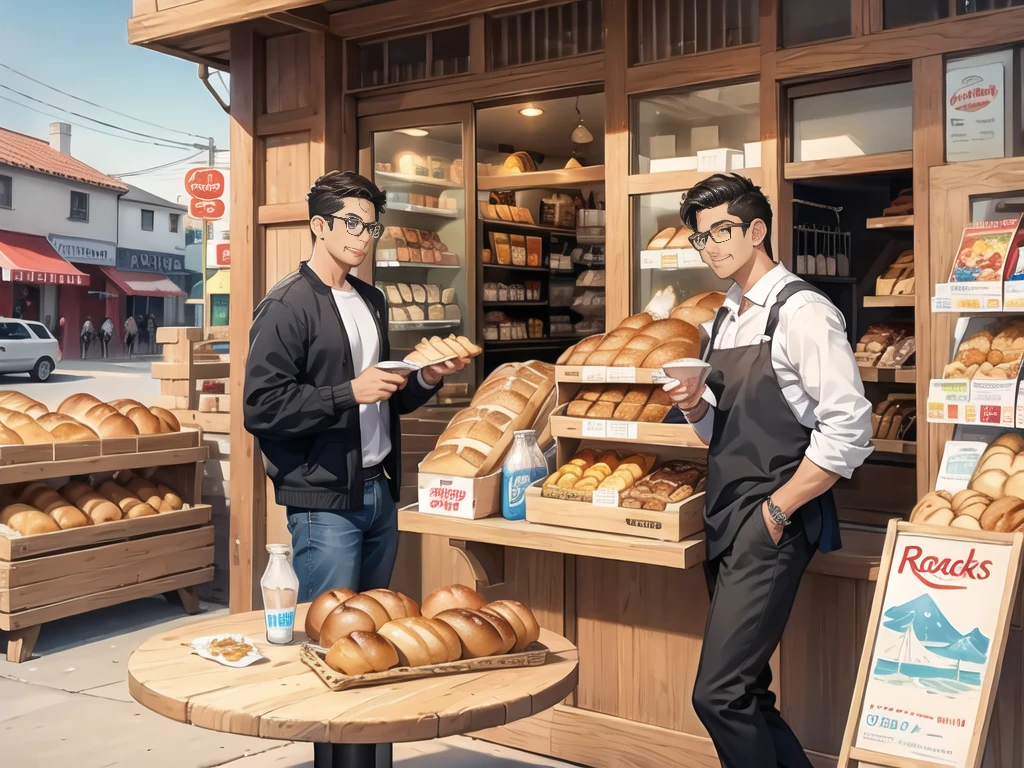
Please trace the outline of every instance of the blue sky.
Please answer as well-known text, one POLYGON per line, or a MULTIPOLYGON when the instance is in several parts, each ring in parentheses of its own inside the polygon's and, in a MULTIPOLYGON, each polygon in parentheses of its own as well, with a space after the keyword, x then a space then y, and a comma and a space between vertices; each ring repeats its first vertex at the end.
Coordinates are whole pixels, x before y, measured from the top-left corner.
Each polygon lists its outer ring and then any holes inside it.
MULTIPOLYGON (((0 0, 0 62, 57 88, 109 108, 162 126, 147 125, 74 100, 0 67, 0 84, 66 109, 145 134, 190 143, 202 140, 175 133, 170 128, 213 138, 218 148, 228 149, 229 119, 198 79, 196 64, 127 43, 127 20, 131 13, 131 0, 0 0)), ((52 121, 72 122, 71 155, 106 173, 121 173, 155 166, 184 158, 199 150, 160 147, 126 141, 92 132, 87 127, 118 133, 0 88, 0 95, 58 117, 50 117, 0 99, 0 126, 45 139, 52 121)), ((206 163, 206 153, 189 163, 124 180, 172 200, 183 194, 182 176, 187 165, 206 163)), ((227 101, 226 90, 216 74, 210 79, 227 101)), ((228 165, 227 151, 217 155, 219 164, 228 165)))

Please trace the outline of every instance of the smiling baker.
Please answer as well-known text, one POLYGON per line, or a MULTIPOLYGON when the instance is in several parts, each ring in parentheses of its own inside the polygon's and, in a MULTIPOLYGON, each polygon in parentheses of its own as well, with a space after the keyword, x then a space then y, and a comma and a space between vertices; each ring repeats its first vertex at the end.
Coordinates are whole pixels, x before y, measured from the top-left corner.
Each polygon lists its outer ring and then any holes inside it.
POLYGON ((707 543, 706 577, 711 600, 692 702, 726 768, 811 768, 800 743, 776 709, 769 660, 781 638, 803 573, 816 550, 833 551, 842 546, 831 488, 839 478, 848 478, 871 452, 871 411, 847 336, 844 317, 823 293, 773 261, 771 250, 772 209, 760 189, 743 176, 716 174, 689 190, 681 205, 680 218, 694 233, 689 240, 718 277, 733 281, 722 307, 702 329, 704 358, 712 367, 705 386, 696 389, 671 381, 665 388, 709 449, 705 512, 707 543))

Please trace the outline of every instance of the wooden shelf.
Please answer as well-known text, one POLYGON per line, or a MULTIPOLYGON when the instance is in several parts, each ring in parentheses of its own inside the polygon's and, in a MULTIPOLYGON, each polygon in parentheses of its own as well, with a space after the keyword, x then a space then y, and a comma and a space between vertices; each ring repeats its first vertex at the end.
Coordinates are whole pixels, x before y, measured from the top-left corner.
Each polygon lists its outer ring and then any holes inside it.
POLYGON ((866 229, 872 230, 896 228, 912 228, 914 225, 914 214, 899 216, 885 216, 869 218, 865 222, 866 229))
POLYGON ((915 307, 915 297, 913 294, 910 295, 878 296, 863 296, 863 307, 868 308, 905 307, 915 307))
POLYGON ((137 452, 64 460, 9 465, 0 467, 0 485, 37 480, 67 477, 77 475, 111 471, 175 465, 205 461, 207 457, 207 447, 202 446, 177 449, 137 452))
POLYGON ((860 366, 861 377, 863 382, 897 383, 916 384, 916 368, 911 367, 907 368, 881 368, 870 366, 860 366))
MULTIPOLYGON (((645 195, 688 190, 718 171, 666 171, 662 172, 639 174, 631 174, 627 179, 627 194, 632 195, 645 195)), ((759 185, 763 182, 761 168, 742 169, 737 172, 750 179, 755 185, 759 185)))
POLYGON ((873 438, 872 442, 878 452, 906 455, 916 455, 916 442, 910 441, 881 439, 873 438))
POLYGON ((492 263, 483 263, 482 266, 485 269, 493 269, 514 271, 531 272, 550 274, 551 270, 546 267, 534 267, 496 264, 492 263))
POLYGON ((484 301, 483 304, 486 307, 509 307, 513 308, 526 307, 547 307, 550 303, 546 301, 520 301, 484 301))
POLYGON ((488 227, 517 229, 524 231, 553 234, 576 237, 576 230, 535 224, 530 224, 511 221, 488 219, 481 219, 481 222, 488 227))
POLYGON ((382 261, 384 262, 375 262, 375 268, 407 268, 430 269, 453 269, 457 270, 463 267, 460 265, 452 265, 432 263, 412 262, 382 261))
POLYGON ((389 181, 401 184, 426 186, 431 187, 439 187, 451 189, 462 189, 464 185, 450 181, 417 176, 408 176, 393 172, 375 171, 374 176, 376 181, 389 181))
POLYGON ((700 534, 679 542, 665 542, 649 539, 530 523, 526 521, 509 521, 502 517, 493 517, 471 520, 424 513, 412 510, 400 510, 399 515, 399 530, 403 531, 444 536, 452 539, 599 558, 609 560, 662 566, 680 569, 692 568, 705 560, 704 534, 700 534))
POLYGON ((388 201, 387 206, 387 212, 398 212, 419 214, 443 218, 454 219, 459 217, 459 211, 455 209, 414 205, 410 204, 388 201))
POLYGON ((847 176, 910 170, 913 164, 913 152, 909 150, 899 152, 885 153, 810 161, 786 163, 784 168, 786 180, 812 179, 820 177, 847 176))
POLYGON ((478 178, 477 187, 479 191, 570 187, 603 182, 605 177, 605 165, 587 167, 494 176, 482 176, 478 178))

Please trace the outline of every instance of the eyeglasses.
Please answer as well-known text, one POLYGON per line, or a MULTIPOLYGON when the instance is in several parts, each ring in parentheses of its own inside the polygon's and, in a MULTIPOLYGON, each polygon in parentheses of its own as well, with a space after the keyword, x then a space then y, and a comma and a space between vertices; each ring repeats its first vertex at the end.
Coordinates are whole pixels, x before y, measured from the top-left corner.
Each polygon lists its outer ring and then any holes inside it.
POLYGON ((333 230, 333 224, 334 220, 339 220, 345 223, 346 232, 351 235, 357 237, 361 236, 364 231, 369 231, 371 235, 374 239, 379 239, 385 231, 385 226, 377 222, 366 222, 356 216, 335 216, 330 214, 322 216, 327 222, 329 229, 333 230))
POLYGON ((735 227, 740 227, 745 232, 747 228, 751 226, 752 222, 747 223, 739 222, 732 222, 727 220, 715 223, 707 232, 696 232, 688 237, 692 246, 698 251, 702 251, 705 248, 709 235, 714 242, 721 244, 727 242, 731 239, 731 230, 735 227))

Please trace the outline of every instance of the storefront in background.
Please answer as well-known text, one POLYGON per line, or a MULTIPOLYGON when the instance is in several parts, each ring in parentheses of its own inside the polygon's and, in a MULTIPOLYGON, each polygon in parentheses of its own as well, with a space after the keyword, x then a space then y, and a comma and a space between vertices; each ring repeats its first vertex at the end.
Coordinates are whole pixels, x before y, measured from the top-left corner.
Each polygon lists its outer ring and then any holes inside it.
MULTIPOLYGON (((47 285, 43 291, 42 301, 44 318, 52 313, 48 307, 53 306, 52 316, 56 335, 61 333, 60 318, 64 317, 63 335, 72 342, 65 356, 80 357, 81 349, 77 341, 86 318, 90 319, 97 334, 106 316, 110 317, 117 331, 118 293, 107 289, 105 276, 98 270, 105 266, 113 267, 116 263, 116 243, 51 233, 46 239, 59 255, 89 277, 89 285, 78 289, 63 287, 51 298, 47 296, 47 285)), ((119 334, 115 333, 111 341, 110 354, 117 357, 123 354, 119 334)), ((89 347, 88 356, 99 356, 100 344, 96 341, 89 347)))
POLYGON ((157 326, 186 324, 185 301, 194 283, 202 276, 184 267, 184 254, 170 254, 118 247, 116 271, 126 276, 120 281, 125 287, 126 299, 124 308, 126 318, 128 311, 136 317, 150 318, 151 314, 157 326))

